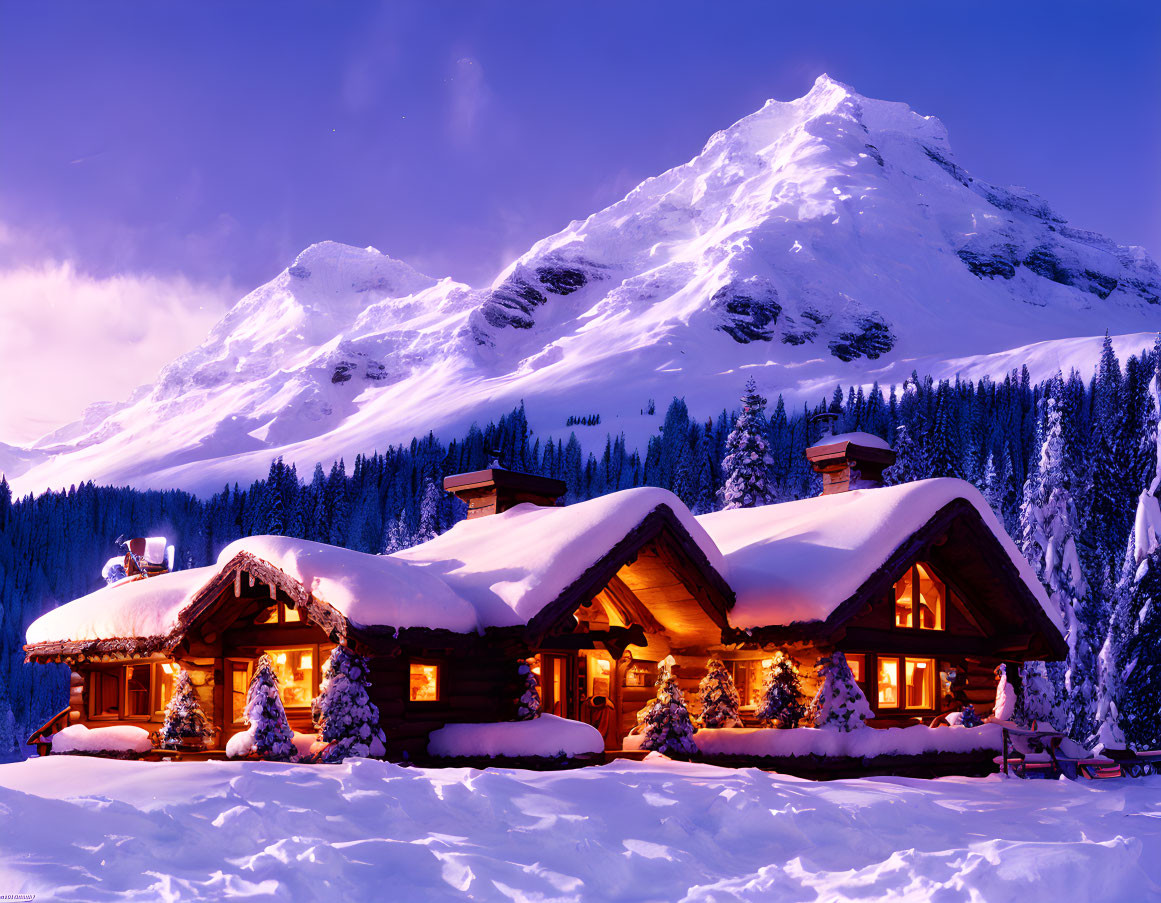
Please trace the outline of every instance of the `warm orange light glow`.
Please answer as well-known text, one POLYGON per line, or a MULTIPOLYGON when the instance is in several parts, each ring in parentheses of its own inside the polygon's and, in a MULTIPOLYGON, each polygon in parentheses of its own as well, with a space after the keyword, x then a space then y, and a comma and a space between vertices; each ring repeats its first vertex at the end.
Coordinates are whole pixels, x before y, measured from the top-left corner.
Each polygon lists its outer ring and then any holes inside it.
POLYGON ((934 707, 934 669, 930 660, 907 658, 905 662, 906 692, 906 707, 910 709, 930 709, 934 707))
POLYGON ((879 659, 878 694, 879 705, 883 707, 895 707, 899 705, 899 663, 897 659, 879 659))
POLYGON ((409 669, 410 681, 410 700, 418 702, 433 702, 439 700, 439 665, 412 662, 409 669))
POLYGON ((313 649, 295 649, 276 652, 272 656, 272 666, 278 681, 280 693, 284 706, 309 706, 314 694, 313 649))

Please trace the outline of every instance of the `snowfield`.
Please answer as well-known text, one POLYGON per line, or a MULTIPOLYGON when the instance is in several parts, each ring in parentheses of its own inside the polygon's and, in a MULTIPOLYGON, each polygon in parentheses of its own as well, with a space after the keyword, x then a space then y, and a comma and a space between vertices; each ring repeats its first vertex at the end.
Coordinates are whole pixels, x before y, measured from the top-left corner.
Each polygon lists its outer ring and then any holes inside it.
POLYGON ((656 759, 553 773, 406 768, 370 759, 315 767, 262 763, 142 763, 58 756, 0 767, 0 894, 33 894, 51 900, 215 900, 233 898, 268 901, 461 900, 735 901, 752 900, 1070 901, 1144 901, 1161 895, 1161 778, 1094 782, 884 778, 816 783, 750 770, 731 770, 656 759))

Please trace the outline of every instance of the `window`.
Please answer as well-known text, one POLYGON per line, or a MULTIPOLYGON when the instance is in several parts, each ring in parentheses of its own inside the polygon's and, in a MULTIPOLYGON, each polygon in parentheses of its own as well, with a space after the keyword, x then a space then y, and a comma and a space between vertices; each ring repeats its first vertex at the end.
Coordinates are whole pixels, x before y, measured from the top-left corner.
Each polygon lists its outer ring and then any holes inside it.
POLYGON ((120 692, 123 668, 104 670, 95 670, 90 673, 90 717, 115 717, 121 714, 120 692))
POLYGON ((740 697, 742 706, 755 706, 760 704, 763 685, 763 672, 772 660, 746 660, 730 661, 725 663, 730 673, 740 697))
POLYGON ((152 665, 133 665, 126 668, 127 691, 126 702, 126 714, 130 716, 142 716, 147 717, 151 714, 150 699, 152 665))
POLYGON ((848 654, 845 657, 856 683, 862 684, 864 679, 865 671, 865 656, 862 654, 848 654))
POLYGON ((278 682, 282 701, 285 707, 302 707, 309 706, 314 696, 314 647, 297 649, 287 649, 268 652, 278 682))
POLYGON ((911 710, 931 710, 935 708, 935 663, 933 659, 906 657, 901 658, 887 657, 878 657, 878 703, 880 708, 903 708, 911 710))
POLYGON ((155 666, 154 679, 158 688, 158 700, 156 711, 163 712, 172 697, 177 678, 181 670, 180 666, 174 663, 163 663, 155 666))
POLYGON ((265 625, 298 623, 302 621, 301 613, 297 609, 289 607, 284 603, 280 602, 260 612, 255 619, 255 624, 265 625))
POLYGON ((895 626, 902 628, 918 627, 922 629, 945 630, 945 609, 946 587, 935 575, 929 565, 916 562, 895 585, 895 626), (918 625, 915 617, 918 609, 918 625))
POLYGON ((231 721, 235 724, 242 724, 245 720, 245 707, 251 675, 251 663, 247 660, 228 660, 231 721))
POLYGON ((899 664, 897 659, 880 658, 878 665, 878 703, 880 707, 890 708, 899 707, 899 664))
POLYGON ((415 702, 435 702, 440 700, 440 665, 433 663, 425 663, 412 661, 409 666, 410 676, 409 700, 415 702))

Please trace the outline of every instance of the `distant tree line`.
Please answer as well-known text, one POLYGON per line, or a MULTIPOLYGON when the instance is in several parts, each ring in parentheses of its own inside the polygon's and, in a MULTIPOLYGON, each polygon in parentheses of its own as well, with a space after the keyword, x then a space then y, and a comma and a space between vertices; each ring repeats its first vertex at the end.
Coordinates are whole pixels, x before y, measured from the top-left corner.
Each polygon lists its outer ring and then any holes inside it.
MULTIPOLYGON (((445 444, 432 434, 346 462, 316 465, 308 479, 277 458, 266 477, 247 486, 229 485, 205 500, 179 491, 159 492, 85 485, 13 500, 7 481, 0 480, 0 757, 20 755, 25 735, 66 703, 67 668, 23 665, 24 631, 42 612, 100 587, 100 565, 119 551, 112 542, 119 535, 166 535, 178 545, 177 567, 205 566, 232 540, 252 534, 283 534, 375 553, 396 551, 438 535, 464 516, 463 505, 442 490, 443 476, 487 467, 496 451, 503 466, 563 480, 566 505, 643 484, 670 489, 697 514, 716 510, 728 503, 723 465, 739 412, 726 409, 705 421, 691 417, 684 399, 674 398, 642 455, 620 436, 608 435, 603 447, 584 449, 574 433, 564 439, 532 434, 523 407, 445 444)), ((816 414, 837 414, 835 432, 864 431, 891 441, 899 456, 887 479, 896 483, 930 477, 961 477, 977 485, 1010 533, 1033 558, 1027 501, 1044 497, 1037 482, 1052 397, 1059 436, 1059 471, 1052 479, 1065 481, 1075 513, 1069 527, 1086 587, 1083 603, 1067 613, 1073 628, 1070 646, 1090 650, 1053 675, 1058 707, 1078 738, 1095 730, 1100 681, 1096 659, 1110 632, 1138 497, 1154 476, 1157 415, 1149 388, 1159 358, 1155 349, 1119 363, 1107 339, 1097 372, 1088 380, 1077 372, 1033 385, 1026 367, 999 379, 939 381, 914 374, 902 386, 836 389, 831 397, 790 412, 780 395, 770 411, 751 410, 769 460, 763 495, 776 502, 815 495, 822 489, 803 452, 820 437, 816 414), (1085 708, 1081 716, 1067 714, 1075 705, 1085 708)), ((1132 631, 1131 615, 1123 611, 1118 632, 1132 631)))

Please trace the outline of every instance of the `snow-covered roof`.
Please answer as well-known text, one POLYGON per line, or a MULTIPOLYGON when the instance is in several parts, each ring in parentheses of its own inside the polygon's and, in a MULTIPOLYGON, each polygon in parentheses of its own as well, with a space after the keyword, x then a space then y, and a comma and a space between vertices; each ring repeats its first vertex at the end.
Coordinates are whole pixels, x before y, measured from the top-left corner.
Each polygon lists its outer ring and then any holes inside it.
POLYGON ((726 577, 738 599, 728 618, 734 627, 747 628, 825 620, 838 606, 852 596, 901 544, 924 525, 938 510, 960 498, 971 504, 1006 551, 1022 578, 1055 626, 1062 628, 1060 614, 1047 597, 1035 575, 978 490, 964 480, 930 479, 889 487, 855 490, 758 508, 729 510, 700 516, 698 520, 726 557, 726 577))
POLYGON ((659 506, 668 507, 720 574, 724 565, 721 553, 678 498, 666 490, 646 488, 623 491, 565 508, 545 508, 525 503, 501 514, 462 522, 438 538, 393 556, 374 555, 289 537, 257 536, 236 540, 220 552, 216 565, 113 584, 53 610, 29 626, 27 643, 106 640, 125 637, 165 637, 178 627, 182 613, 199 590, 222 572, 235 557, 244 552, 277 568, 357 626, 420 627, 468 633, 490 627, 525 625, 659 506))
POLYGON ((859 431, 854 431, 837 435, 824 436, 810 448, 819 448, 848 442, 861 446, 885 450, 892 449, 887 441, 876 435, 859 431))
POLYGON ((290 537, 262 535, 240 539, 226 546, 218 557, 218 568, 224 567, 241 552, 246 552, 274 566, 298 582, 317 599, 328 604, 357 626, 428 627, 470 632, 478 626, 477 614, 473 607, 433 574, 389 556, 375 555, 290 537))
POLYGON ((162 637, 176 625, 178 616, 199 589, 218 573, 216 565, 164 574, 149 578, 139 578, 119 581, 50 611, 33 622, 27 629, 26 640, 30 644, 46 642, 89 641, 126 637, 162 637))
POLYGON ((436 539, 390 556, 420 566, 437 576, 476 608, 482 626, 505 626, 528 622, 598 561, 619 541, 661 505, 670 510, 720 575, 724 576, 724 560, 717 546, 681 501, 671 491, 635 487, 560 509, 521 504, 503 513, 461 522, 436 539))

